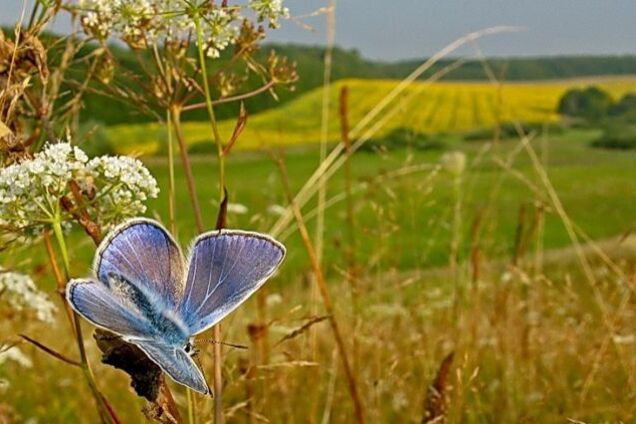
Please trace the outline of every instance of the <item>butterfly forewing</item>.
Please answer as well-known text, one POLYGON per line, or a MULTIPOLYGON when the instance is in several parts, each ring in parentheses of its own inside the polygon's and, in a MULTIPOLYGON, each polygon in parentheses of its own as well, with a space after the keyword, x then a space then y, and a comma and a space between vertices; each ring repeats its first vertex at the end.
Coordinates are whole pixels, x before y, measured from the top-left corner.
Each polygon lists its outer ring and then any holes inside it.
POLYGON ((183 301, 179 309, 181 317, 193 334, 200 333, 219 321, 238 306, 263 284, 275 271, 285 256, 285 249, 281 244, 270 238, 256 233, 223 230, 206 234, 197 238, 192 249, 183 301))
POLYGON ((125 303, 112 294, 108 287, 103 284, 89 280, 81 280, 77 279, 70 281, 67 285, 67 298, 72 307, 81 315, 94 324, 125 336, 146 337, 153 333, 150 323, 138 310, 125 303))
POLYGON ((138 219, 129 222, 117 228, 103 241, 98 250, 95 263, 95 271, 99 280, 108 285, 109 274, 119 275, 137 286, 149 296, 163 303, 166 308, 173 309, 180 303, 183 292, 184 270, 183 258, 179 248, 172 238, 163 227, 153 221, 138 219))

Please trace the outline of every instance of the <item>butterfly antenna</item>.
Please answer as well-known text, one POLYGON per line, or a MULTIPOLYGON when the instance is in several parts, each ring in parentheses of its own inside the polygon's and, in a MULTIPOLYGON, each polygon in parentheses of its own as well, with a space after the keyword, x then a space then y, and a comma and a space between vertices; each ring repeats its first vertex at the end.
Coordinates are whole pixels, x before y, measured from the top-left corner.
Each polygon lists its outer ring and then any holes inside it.
POLYGON ((247 346, 243 345, 224 342, 211 339, 195 339, 194 342, 196 344, 203 343, 207 343, 224 345, 230 347, 247 350, 248 348, 247 346))

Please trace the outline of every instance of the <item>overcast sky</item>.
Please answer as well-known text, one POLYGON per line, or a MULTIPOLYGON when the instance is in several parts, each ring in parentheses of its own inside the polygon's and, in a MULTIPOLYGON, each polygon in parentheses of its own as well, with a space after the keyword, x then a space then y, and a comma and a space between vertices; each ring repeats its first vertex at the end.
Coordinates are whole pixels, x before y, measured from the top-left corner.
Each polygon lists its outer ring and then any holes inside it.
MULTIPOLYGON (((525 32, 495 35, 479 41, 484 54, 491 56, 526 56, 568 54, 636 54, 636 0, 338 0, 336 8, 336 43, 344 47, 359 49, 365 57, 388 60, 414 58, 431 55, 451 41, 468 32, 493 25, 509 25, 526 27, 525 32)), ((326 38, 324 22, 325 15, 299 18, 303 23, 314 27, 314 31, 307 30, 293 20, 284 22, 282 29, 270 32, 269 40, 315 44, 324 44, 326 38)), ((306 15, 326 5, 328 0, 285 0, 293 16, 306 15)), ((0 23, 12 23, 18 18, 22 0, 0 0, 0 23)), ((57 29, 67 28, 66 22, 57 22, 57 29)))

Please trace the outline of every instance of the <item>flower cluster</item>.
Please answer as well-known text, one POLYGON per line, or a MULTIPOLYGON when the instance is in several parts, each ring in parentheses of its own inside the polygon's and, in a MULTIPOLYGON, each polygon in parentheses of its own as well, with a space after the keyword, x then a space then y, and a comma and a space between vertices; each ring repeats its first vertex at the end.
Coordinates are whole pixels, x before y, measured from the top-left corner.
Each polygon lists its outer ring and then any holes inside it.
POLYGON ((38 236, 49 225, 56 223, 69 225, 76 219, 78 196, 82 199, 81 206, 99 226, 105 229, 127 218, 141 214, 146 210, 144 203, 148 198, 157 196, 159 190, 156 181, 140 161, 127 157, 116 157, 104 156, 91 159, 80 149, 67 143, 48 144, 31 159, 13 164, 0 170, 0 235, 13 235, 17 238, 32 237, 38 236))
POLYGON ((7 271, 0 268, 0 293, 2 293, 0 300, 6 300, 11 307, 19 311, 26 309, 34 311, 38 319, 43 322, 52 323, 54 319, 55 306, 50 300, 46 294, 38 290, 32 279, 28 276, 23 274, 7 271))
POLYGON ((50 145, 41 152, 35 155, 33 159, 14 164, 0 170, 0 228, 4 227, 34 233, 40 232, 44 224, 51 221, 60 198, 68 192, 68 182, 84 169, 88 158, 81 150, 66 143, 50 145))
POLYGON ((80 0, 78 11, 83 28, 89 34, 100 40, 113 36, 121 39, 134 48, 148 47, 164 43, 179 42, 191 37, 197 39, 196 22, 200 22, 200 27, 203 34, 203 47, 209 57, 218 57, 223 50, 236 42, 242 22, 246 20, 246 14, 255 15, 259 22, 267 22, 270 27, 275 28, 279 26, 279 19, 288 17, 288 11, 282 4, 282 0, 250 0, 247 5, 217 5, 208 0, 196 0, 188 2, 181 0, 80 0))
POLYGON ((159 192, 156 180, 138 159, 123 156, 119 157, 107 156, 92 158, 87 164, 86 168, 87 172, 92 178, 84 180, 84 190, 89 191, 93 183, 96 190, 94 198, 99 199, 99 208, 102 213, 101 219, 103 226, 108 227, 108 223, 117 223, 128 217, 133 217, 146 211, 145 202, 150 198, 156 198, 159 192))
POLYGON ((279 28, 279 18, 289 18, 289 12, 288 8, 284 7, 282 0, 251 0, 249 3, 249 7, 256 13, 259 22, 268 21, 270 28, 279 28))
POLYGON ((17 347, 13 346, 5 350, 0 350, 0 365, 2 365, 9 360, 13 361, 25 368, 31 368, 33 364, 31 360, 17 347))

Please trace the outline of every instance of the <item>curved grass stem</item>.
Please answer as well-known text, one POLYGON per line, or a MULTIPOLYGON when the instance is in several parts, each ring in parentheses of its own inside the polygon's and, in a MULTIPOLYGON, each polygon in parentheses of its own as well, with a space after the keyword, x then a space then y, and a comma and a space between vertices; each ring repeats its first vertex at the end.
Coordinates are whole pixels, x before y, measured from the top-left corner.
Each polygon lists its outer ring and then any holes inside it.
POLYGON ((285 165, 282 159, 278 157, 277 164, 280 171, 282 183, 289 202, 303 243, 312 267, 326 313, 327 313, 343 368, 348 385, 349 392, 354 408, 355 419, 358 424, 363 424, 365 421, 364 409, 355 374, 350 362, 347 346, 344 341, 340 327, 326 282, 315 249, 313 245, 302 214, 294 199, 290 186, 285 165))

